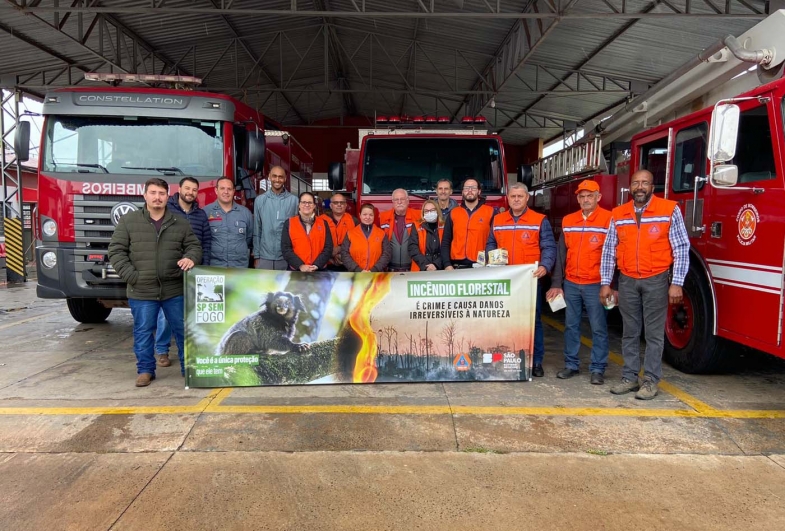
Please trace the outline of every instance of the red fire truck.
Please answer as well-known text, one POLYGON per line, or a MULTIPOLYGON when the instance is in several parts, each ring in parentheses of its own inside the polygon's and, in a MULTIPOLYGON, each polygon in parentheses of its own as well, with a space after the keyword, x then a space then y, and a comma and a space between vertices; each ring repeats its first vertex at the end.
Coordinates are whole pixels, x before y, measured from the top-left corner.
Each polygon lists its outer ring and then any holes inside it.
MULTIPOLYGON (((783 331, 785 232, 785 134, 785 79, 780 79, 784 58, 768 52, 784 47, 785 11, 778 11, 738 39, 746 44, 743 59, 733 51, 734 42, 726 37, 727 51, 736 57, 735 64, 723 64, 727 74, 749 69, 748 58, 765 66, 758 68, 758 78, 751 72, 731 83, 723 82, 707 92, 700 101, 714 105, 636 134, 630 141, 629 158, 615 175, 602 172, 600 136, 570 148, 534 166, 535 203, 557 219, 578 208, 573 193, 579 181, 588 178, 599 181, 606 209, 630 200, 628 193, 629 173, 645 168, 654 174, 655 193, 679 202, 691 240, 690 267, 684 286, 684 303, 670 306, 666 328, 665 358, 677 369, 690 373, 708 372, 722 368, 734 343, 784 358, 783 331), (723 96, 739 84, 760 85, 731 99, 723 96)), ((697 75, 711 86, 710 66, 697 75)))
MULTIPOLYGON (((107 318, 112 308, 127 305, 125 286, 108 262, 107 250, 114 228, 120 216, 143 205, 144 182, 152 176, 164 178, 170 185, 170 193, 176 192, 182 176, 193 176, 200 181, 199 204, 203 206, 215 200, 215 181, 226 175, 235 181, 237 188, 236 200, 250 207, 255 196, 264 191, 265 158, 271 159, 291 170, 289 154, 296 143, 291 137, 283 141, 284 132, 279 130, 265 157, 265 118, 256 110, 228 96, 192 90, 108 85, 60 89, 46 95, 43 107, 44 120, 38 173, 40 238, 36 252, 39 297, 65 299, 73 319, 82 322, 101 322, 107 318)), ((151 83, 198 84, 198 79, 175 76, 141 76, 92 74, 91 80, 118 82, 131 80, 151 83)), ((310 160, 310 154, 303 150, 298 155, 297 170, 309 179, 307 184, 294 177, 290 186, 296 189, 310 185, 310 160)), ((21 122, 18 135, 29 137, 29 122, 21 122)), ((27 153, 17 153, 21 160, 26 160, 27 153)), ((18 143, 24 151, 28 141, 18 143)))
POLYGON ((451 127, 449 117, 378 117, 374 129, 360 129, 358 148, 347 147, 344 163, 331 163, 328 176, 330 189, 337 191, 345 189, 355 207, 368 202, 377 207, 377 213, 392 209, 391 193, 398 188, 408 190, 411 199, 410 208, 418 208, 424 200, 435 197, 435 186, 440 179, 449 179, 457 193, 452 197, 460 202, 460 184, 467 177, 477 178, 481 185, 483 195, 490 206, 505 206, 507 177, 502 139, 482 128, 485 122, 484 118, 465 117, 460 126, 451 127))

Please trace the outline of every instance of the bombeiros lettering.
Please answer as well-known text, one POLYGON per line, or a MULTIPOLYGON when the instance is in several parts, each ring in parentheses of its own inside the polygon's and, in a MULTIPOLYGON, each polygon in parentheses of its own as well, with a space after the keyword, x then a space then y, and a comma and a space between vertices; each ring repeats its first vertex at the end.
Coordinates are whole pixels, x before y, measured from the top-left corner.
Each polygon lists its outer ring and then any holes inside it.
POLYGON ((83 182, 81 188, 81 193, 85 195, 117 195, 140 196, 144 195, 144 183, 113 183, 83 182))

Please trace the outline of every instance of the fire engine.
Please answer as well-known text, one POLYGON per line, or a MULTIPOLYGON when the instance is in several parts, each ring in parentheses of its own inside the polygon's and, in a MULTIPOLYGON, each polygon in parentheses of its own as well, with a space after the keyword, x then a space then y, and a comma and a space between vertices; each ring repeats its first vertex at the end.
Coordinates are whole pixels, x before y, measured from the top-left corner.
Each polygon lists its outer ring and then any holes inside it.
POLYGON ((482 128, 486 120, 481 117, 464 117, 459 125, 452 126, 450 117, 383 117, 379 116, 373 129, 360 129, 358 148, 347 147, 344 163, 331 163, 327 179, 331 190, 346 190, 353 207, 372 202, 378 213, 392 209, 391 193, 399 187, 408 191, 412 208, 417 208, 424 200, 435 197, 435 186, 440 179, 449 179, 455 192, 452 198, 461 201, 460 186, 463 180, 470 177, 477 179, 481 185, 483 197, 490 206, 502 206, 506 204, 507 177, 502 139, 482 128))
MULTIPOLYGON (((188 89, 200 83, 199 79, 182 76, 146 76, 122 74, 85 74, 88 80, 109 82, 114 85, 62 88, 45 95, 43 110, 44 119, 38 173, 40 239, 36 248, 38 297, 64 299, 74 320, 87 323, 104 322, 113 308, 127 305, 126 288, 108 261, 107 249, 115 227, 121 215, 142 207, 144 182, 154 176, 167 181, 173 194, 183 176, 192 176, 201 182, 197 200, 201 207, 215 200, 215 184, 218 177, 231 177, 236 184, 236 201, 252 208, 252 200, 264 190, 265 161, 273 160, 289 172, 294 169, 289 185, 293 190, 311 189, 312 157, 293 138, 254 109, 229 96, 188 89), (173 83, 177 88, 134 87, 116 85, 125 82, 173 83)), ((16 146, 20 160, 26 160, 30 123, 21 121, 16 146)))
POLYGON ((595 179, 600 185, 606 209, 629 200, 629 173, 645 168, 654 174, 655 193, 679 203, 691 241, 689 272, 684 283, 684 303, 670 306, 666 327, 665 358, 676 368, 687 373, 714 372, 725 365, 734 346, 742 345, 785 358, 782 336, 785 287, 783 283, 785 183, 785 143, 784 130, 785 79, 781 79, 785 57, 785 11, 777 11, 738 38, 726 37, 721 41, 724 46, 703 52, 699 66, 684 72, 667 87, 667 95, 651 91, 629 105, 629 110, 640 110, 607 120, 604 137, 601 126, 592 137, 538 162, 533 168, 532 186, 535 191, 535 204, 557 219, 577 208, 573 190, 582 179, 595 179), (617 167, 622 170, 610 175, 603 160, 602 141, 620 138, 619 128, 628 130, 645 119, 645 114, 658 108, 659 115, 680 114, 676 106, 694 106, 695 99, 706 107, 635 134, 630 141, 629 158, 617 167), (757 64, 757 76, 751 72, 735 78, 749 69, 751 63, 757 64), (695 93, 699 84, 704 86, 704 94, 695 93), (752 88, 738 95, 738 87, 752 88))

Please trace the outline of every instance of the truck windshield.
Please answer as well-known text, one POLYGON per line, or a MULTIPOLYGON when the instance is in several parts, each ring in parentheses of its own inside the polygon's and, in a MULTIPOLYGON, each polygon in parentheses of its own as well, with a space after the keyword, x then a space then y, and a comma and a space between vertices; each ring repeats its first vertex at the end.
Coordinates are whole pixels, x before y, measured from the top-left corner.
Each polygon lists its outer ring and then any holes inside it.
POLYGON ((221 122, 177 119, 134 117, 48 116, 45 134, 43 156, 43 170, 52 172, 101 173, 162 176, 169 175, 217 176, 223 175, 223 135, 221 122))
POLYGON ((446 179, 451 181, 454 190, 459 190, 463 180, 470 177, 476 179, 481 183, 484 194, 500 194, 503 182, 500 147, 497 139, 465 137, 437 138, 430 137, 414 138, 388 138, 367 138, 364 152, 363 193, 390 193, 399 187, 414 193, 433 193, 439 180, 446 179))

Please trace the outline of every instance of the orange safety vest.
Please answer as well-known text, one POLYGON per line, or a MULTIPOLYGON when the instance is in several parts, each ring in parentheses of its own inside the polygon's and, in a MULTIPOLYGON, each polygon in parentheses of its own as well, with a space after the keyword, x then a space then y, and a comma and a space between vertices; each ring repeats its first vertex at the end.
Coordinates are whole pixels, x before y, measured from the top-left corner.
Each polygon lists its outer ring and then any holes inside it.
MULTIPOLYGON (((420 253, 424 255, 426 254, 427 232, 422 226, 422 221, 415 221, 412 231, 417 231, 418 235, 418 242, 420 253)), ((441 242, 443 236, 444 226, 440 224, 437 229, 439 240, 441 242)), ((419 267, 414 260, 412 260, 411 269, 412 272, 420 271, 419 267)))
POLYGON ((349 214, 344 214, 339 222, 336 224, 333 217, 327 214, 323 214, 318 217, 328 222, 334 246, 338 247, 342 244, 347 232, 357 224, 355 219, 349 214))
MULTIPOLYGON (((389 240, 392 242, 395 229, 395 214, 394 209, 386 211, 379 214, 379 224, 381 229, 384 230, 389 240)), ((411 228, 415 220, 421 216, 420 212, 414 209, 408 208, 405 217, 405 232, 408 232, 411 228)))
POLYGON ((673 211, 678 206, 676 202, 652 196, 649 204, 642 213, 640 227, 638 226, 632 201, 613 209, 612 213, 618 238, 616 253, 618 269, 626 276, 639 279, 652 277, 668 270, 673 262, 673 254, 669 239, 669 233, 673 211))
POLYGON ((585 220, 580 210, 564 217, 562 221, 562 228, 564 241, 567 251, 565 270, 565 278, 571 282, 578 284, 595 284, 601 282, 600 268, 603 248, 607 235, 611 217, 611 212, 598 206, 585 220))
POLYGON ((476 262, 479 251, 484 251, 490 231, 491 223, 493 216, 493 208, 483 203, 470 216, 468 211, 462 206, 457 206, 451 210, 449 214, 452 222, 452 239, 450 256, 451 260, 461 260, 468 259, 476 262))
POLYGON ((291 240, 294 253, 307 265, 312 265, 321 252, 324 250, 327 234, 329 230, 325 221, 316 218, 309 234, 307 233, 298 215, 289 219, 289 235, 291 240))
POLYGON ((545 216, 527 208, 516 222, 513 218, 511 211, 507 211, 496 215, 493 220, 493 234, 497 244, 497 248, 503 248, 508 251, 508 265, 531 264, 540 261, 540 228, 545 216))
POLYGON ((374 225, 372 227, 370 236, 367 239, 362 229, 362 224, 358 224, 354 228, 350 229, 346 236, 349 240, 349 252, 353 260, 360 266, 362 270, 370 270, 378 261, 381 257, 383 252, 383 243, 385 235, 384 231, 374 225))

